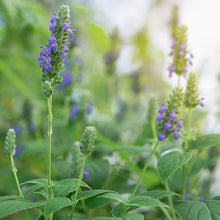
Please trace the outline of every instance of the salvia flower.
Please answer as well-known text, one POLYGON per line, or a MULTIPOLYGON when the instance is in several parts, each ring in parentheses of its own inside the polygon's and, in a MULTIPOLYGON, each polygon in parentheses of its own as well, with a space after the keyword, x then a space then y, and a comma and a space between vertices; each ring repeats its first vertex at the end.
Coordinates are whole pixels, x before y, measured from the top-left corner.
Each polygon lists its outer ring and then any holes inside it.
POLYGON ((183 93, 181 88, 177 87, 172 91, 172 93, 169 98, 169 100, 166 107, 165 103, 162 103, 162 108, 160 108, 158 112, 159 114, 156 119, 159 123, 159 133, 158 137, 160 141, 162 141, 166 139, 169 135, 173 135, 174 139, 178 139, 179 135, 179 131, 181 130, 182 126, 181 121, 184 119, 178 117, 180 111, 182 106, 183 97, 183 93))
POLYGON ((60 74, 63 68, 64 60, 69 50, 68 46, 70 45, 69 39, 73 40, 73 32, 77 31, 74 29, 70 29, 70 18, 69 7, 65 5, 62 5, 59 10, 58 13, 54 12, 49 29, 51 31, 51 35, 46 46, 40 46, 41 49, 40 56, 38 59, 40 62, 40 66, 42 70, 42 74, 41 79, 43 83, 43 91, 44 95, 48 98, 52 95, 55 86, 59 84, 63 79, 60 74))
POLYGON ((87 126, 84 131, 83 136, 83 137, 80 142, 81 142, 80 146, 81 152, 85 155, 89 155, 94 149, 94 145, 96 138, 96 131, 95 127, 87 126))
POLYGON ((13 129, 9 129, 6 136, 5 143, 4 151, 8 156, 13 155, 14 155, 16 146, 15 142, 16 136, 15 130, 13 129))
POLYGON ((89 168, 86 168, 84 171, 84 176, 87 180, 90 176, 88 170, 89 172, 89 168))
POLYGON ((176 36, 173 40, 172 46, 171 47, 171 51, 168 55, 173 56, 173 61, 169 66, 168 68, 170 78, 174 72, 178 75, 182 75, 186 76, 186 73, 187 75, 189 65, 192 65, 192 62, 193 54, 188 51, 187 48, 187 29, 185 26, 181 26, 177 28, 176 36))
POLYGON ((69 117, 69 121, 74 119, 75 115, 77 115, 79 112, 79 108, 77 104, 76 104, 74 105, 73 105, 70 111, 69 117))
POLYGON ((191 109, 196 107, 196 106, 200 104, 201 107, 204 107, 204 103, 203 102, 204 98, 199 98, 198 87, 197 73, 191 72, 187 81, 187 85, 184 100, 184 104, 186 107, 191 109))

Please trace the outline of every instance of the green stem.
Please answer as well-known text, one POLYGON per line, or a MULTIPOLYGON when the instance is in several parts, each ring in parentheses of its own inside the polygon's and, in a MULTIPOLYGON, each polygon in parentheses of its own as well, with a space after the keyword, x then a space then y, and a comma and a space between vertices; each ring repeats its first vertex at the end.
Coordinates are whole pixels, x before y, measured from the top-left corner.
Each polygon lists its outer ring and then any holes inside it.
POLYGON ((160 141, 157 141, 154 147, 153 148, 153 149, 145 164, 144 168, 143 168, 139 177, 136 185, 128 201, 128 204, 126 205, 125 205, 123 214, 124 216, 127 212, 130 206, 129 203, 130 204, 140 184, 145 173, 149 163, 153 155, 157 149, 159 145, 160 141))
MULTIPOLYGON (((19 194, 23 199, 23 194, 20 187, 19 181, 17 175, 17 170, 14 164, 14 161, 12 153, 10 156, 11 161, 11 165, 12 169, 15 179, 16 183, 19 193, 19 194)), ((30 220, 30 218, 29 214, 27 210, 25 210, 26 215, 28 219, 29 220, 30 220)))
MULTIPOLYGON (((51 146, 52 141, 51 143, 52 137, 52 121, 53 117, 52 112, 52 95, 47 99, 48 101, 48 137, 49 141, 48 152, 48 179, 49 195, 49 200, 51 200, 53 195, 51 179, 51 152, 52 144, 51 146)), ((49 217, 49 220, 52 220, 53 219, 53 215, 52 213, 49 217)))
POLYGON ((160 207, 163 212, 167 218, 169 220, 173 220, 169 213, 164 207, 160 207))
POLYGON ((78 194, 80 187, 81 182, 83 177, 85 164, 87 157, 84 155, 81 169, 79 177, 79 179, 75 194, 73 202, 74 200, 75 204, 73 204, 71 213, 70 218, 70 220, 72 220, 74 212, 74 210, 76 206, 76 202, 78 194))
MULTIPOLYGON (((174 220, 178 219, 176 218, 176 214, 174 208, 172 198, 171 196, 168 196, 168 199, 170 208, 173 218, 173 220, 174 220)), ((167 181, 165 181, 165 187, 166 191, 170 191, 169 186, 167 181)))
MULTIPOLYGON (((187 135, 186 133, 187 138, 185 140, 184 147, 184 151, 185 153, 187 151, 187 147, 190 134, 190 126, 192 111, 192 110, 190 107, 188 114, 188 118, 187 131, 187 135)), ((186 182, 187 172, 186 168, 187 168, 185 164, 183 167, 182 176, 183 174, 182 183, 182 192, 183 196, 185 195, 186 191, 186 182)))

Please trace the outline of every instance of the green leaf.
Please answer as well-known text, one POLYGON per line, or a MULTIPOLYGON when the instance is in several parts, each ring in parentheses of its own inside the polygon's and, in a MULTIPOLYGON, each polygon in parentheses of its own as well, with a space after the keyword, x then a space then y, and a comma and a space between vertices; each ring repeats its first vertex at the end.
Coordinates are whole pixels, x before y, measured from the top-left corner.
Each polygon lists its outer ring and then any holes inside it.
POLYGON ((22 188, 22 190, 24 197, 28 197, 31 193, 36 191, 37 190, 41 189, 43 186, 41 185, 34 185, 30 186, 26 186, 22 188))
MULTIPOLYGON (((80 180, 76 179, 65 179, 55 183, 54 186, 54 194, 56 197, 60 197, 68 195, 70 193, 75 191, 77 187, 78 181, 80 180)), ((91 189, 85 182, 81 181, 80 187, 85 187, 91 189)))
POLYGON ((136 195, 139 196, 146 196, 151 197, 155 199, 159 199, 169 196, 173 196, 175 195, 182 196, 178 194, 170 191, 158 190, 151 190, 153 191, 149 191, 139 194, 136 195))
POLYGON ((112 210, 112 215, 115 217, 120 217, 121 215, 124 211, 124 204, 121 202, 117 204, 112 210))
POLYGON ((205 202, 193 201, 184 201, 176 202, 174 206, 177 213, 181 216, 182 220, 219 220, 220 218, 220 201, 215 199, 212 199, 208 200, 203 201, 205 202))
POLYGON ((170 176, 179 169, 185 164, 192 158, 192 155, 189 153, 182 153, 175 151, 174 152, 168 153, 160 158, 158 162, 158 171, 162 182, 165 182, 168 177, 170 176))
POLYGON ((42 188, 39 189, 33 193, 41 195, 47 200, 49 200, 49 196, 48 189, 42 188))
POLYGON ((126 202, 127 200, 128 199, 123 197, 117 193, 105 193, 99 196, 100 197, 105 198, 121 202, 126 202))
POLYGON ((49 200, 45 206, 44 212, 47 219, 50 215, 50 214, 54 213, 54 212, 59 210, 65 207, 70 206, 76 203, 74 202, 69 199, 65 197, 56 197, 58 198, 54 198, 50 200, 49 200))
MULTIPOLYGON (((77 200, 87 199, 88 198, 102 194, 107 193, 112 193, 114 192, 109 190, 105 190, 99 189, 101 190, 93 190, 83 191, 78 193, 77 200)), ((74 197, 74 196, 75 195, 71 196, 74 197)))
POLYGON ((0 197, 0 201, 2 201, 14 199, 21 199, 24 197, 20 196, 12 195, 10 196, 4 196, 0 197))
POLYGON ((38 184, 44 186, 46 186, 47 188, 48 184, 48 180, 43 178, 39 179, 35 179, 27 181, 23 183, 21 183, 21 185, 28 184, 38 184))
POLYGON ((46 201, 38 202, 33 202, 21 200, 8 200, 10 201, 6 201, 0 202, 0 218, 2 218, 6 216, 10 215, 19 211, 27 210, 28 209, 37 207, 42 206, 46 204, 46 201))
POLYGON ((167 205, 158 200, 151 197, 145 196, 137 196, 133 198, 131 202, 131 203, 132 206, 136 206, 141 207, 139 206, 155 207, 155 206, 160 207, 167 207, 167 205))
POLYGON ((215 146, 219 146, 220 144, 220 134, 211 134, 207 135, 203 135, 196 138, 196 140, 190 140, 189 143, 189 148, 187 149, 192 150, 202 150, 206 148, 209 148, 215 146))
POLYGON ((130 214, 132 215, 128 215, 121 217, 96 217, 91 220, 144 220, 144 216, 143 216, 139 214, 130 214))

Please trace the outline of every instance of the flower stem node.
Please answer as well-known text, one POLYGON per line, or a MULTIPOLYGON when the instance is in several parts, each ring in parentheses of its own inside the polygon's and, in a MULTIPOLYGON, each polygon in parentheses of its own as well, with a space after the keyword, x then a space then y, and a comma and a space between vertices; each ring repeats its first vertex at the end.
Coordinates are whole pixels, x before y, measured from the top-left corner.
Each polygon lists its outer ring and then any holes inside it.
POLYGON ((80 147, 82 153, 85 155, 89 155, 94 149, 94 145, 96 138, 96 131, 95 127, 87 126, 84 131, 83 135, 83 139, 82 137, 80 147))

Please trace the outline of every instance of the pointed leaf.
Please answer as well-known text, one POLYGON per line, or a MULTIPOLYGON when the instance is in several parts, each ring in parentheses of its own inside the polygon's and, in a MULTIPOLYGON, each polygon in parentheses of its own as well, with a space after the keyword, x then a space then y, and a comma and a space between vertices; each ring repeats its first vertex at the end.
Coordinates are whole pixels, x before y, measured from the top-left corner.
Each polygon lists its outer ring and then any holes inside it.
POLYGON ((121 217, 96 217, 91 220, 144 220, 144 216, 143 216, 139 214, 132 214, 128 215, 121 217))
POLYGON ((155 206, 160 207, 167 207, 167 205, 158 200, 151 197, 145 196, 137 196, 133 198, 131 202, 131 203, 132 206, 136 206, 141 207, 139 206, 155 207, 155 206))
POLYGON ((48 180, 43 178, 39 179, 35 179, 27 181, 23 183, 21 183, 21 185, 28 184, 38 184, 44 186, 46 186, 47 188, 48 184, 48 180))
MULTIPOLYGON (((68 195, 70 193, 75 191, 77 187, 78 181, 80 180, 76 179, 65 179, 55 183, 54 185, 55 189, 54 187, 54 193, 56 197, 60 197, 68 195)), ((85 187, 91 189, 85 182, 81 181, 80 187, 85 187)))
POLYGON ((202 150, 206 148, 209 148, 215 146, 219 146, 220 144, 220 134, 209 134, 207 135, 203 135, 196 138, 196 140, 193 140, 189 141, 189 148, 187 149, 192 150, 202 150))
POLYGON ((196 220, 219 220, 220 218, 220 201, 215 199, 211 199, 209 200, 205 200, 204 202, 194 201, 184 201, 176 202, 174 206, 176 211, 181 217, 184 220, 191 220, 189 219, 196 220))
POLYGON ((182 196, 178 194, 170 191, 160 190, 151 190, 153 191, 149 191, 139 194, 136 195, 139 196, 147 196, 151 197, 155 199, 159 199, 169 196, 175 196, 173 195, 182 196))
POLYGON ((53 213, 56 211, 57 211, 65 207, 70 206, 76 203, 74 202, 69 199, 65 197, 56 197, 58 198, 54 198, 50 200, 49 200, 45 206, 45 209, 44 210, 46 218, 47 218, 53 213))
POLYGON ((113 192, 109 193, 105 193, 97 197, 100 197, 105 198, 121 202, 125 202, 128 200, 117 193, 111 193, 113 192))
POLYGON ((158 162, 158 171, 162 182, 165 182, 168 177, 170 176, 179 169, 185 164, 192 158, 192 155, 189 153, 182 153, 175 151, 170 153, 169 153, 161 157, 158 162))
POLYGON ((78 193, 77 200, 87 199, 88 198, 102 194, 107 193, 114 193, 114 192, 109 190, 105 190, 99 189, 101 190, 93 190, 83 191, 78 193))
POLYGON ((21 200, 10 200, 6 201, 0 202, 0 218, 2 218, 6 216, 10 215, 19 211, 27 210, 28 209, 37 207, 42 206, 46 204, 46 201, 38 202, 33 202, 21 200))
POLYGON ((10 200, 15 199, 21 199, 24 197, 20 196, 12 195, 10 196, 4 196, 0 197, 0 201, 10 200))

